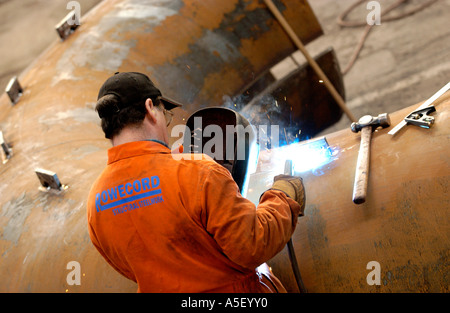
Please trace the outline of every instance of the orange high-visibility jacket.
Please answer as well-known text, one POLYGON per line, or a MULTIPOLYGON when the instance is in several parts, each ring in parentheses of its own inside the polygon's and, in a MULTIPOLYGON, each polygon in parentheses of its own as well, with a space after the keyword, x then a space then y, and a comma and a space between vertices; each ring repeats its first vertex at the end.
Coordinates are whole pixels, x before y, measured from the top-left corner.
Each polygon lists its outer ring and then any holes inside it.
POLYGON ((108 165, 93 185, 88 199, 87 216, 91 240, 100 253, 113 268, 126 277, 138 283, 138 292, 272 292, 272 288, 261 282, 261 276, 254 269, 282 250, 294 231, 300 206, 281 191, 271 190, 264 193, 257 208, 252 202, 242 197, 230 173, 206 155, 200 160, 175 159, 167 147, 153 141, 139 141, 116 146, 108 150, 108 165))

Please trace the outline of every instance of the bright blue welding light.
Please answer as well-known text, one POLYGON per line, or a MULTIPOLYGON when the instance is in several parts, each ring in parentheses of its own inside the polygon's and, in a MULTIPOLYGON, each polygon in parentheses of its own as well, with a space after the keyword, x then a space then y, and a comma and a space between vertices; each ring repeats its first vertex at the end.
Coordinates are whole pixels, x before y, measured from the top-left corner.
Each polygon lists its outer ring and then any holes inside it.
POLYGON ((325 138, 322 138, 315 140, 304 143, 297 143, 285 146, 279 148, 284 158, 292 160, 294 169, 294 172, 300 173, 305 172, 312 170, 313 171, 333 161, 335 153, 330 148, 325 138))
POLYGON ((255 143, 250 145, 250 149, 248 157, 248 165, 247 172, 245 176, 242 188, 241 193, 243 197, 246 197, 247 195, 249 184, 250 175, 256 172, 257 167, 260 148, 259 146, 260 145, 255 143))

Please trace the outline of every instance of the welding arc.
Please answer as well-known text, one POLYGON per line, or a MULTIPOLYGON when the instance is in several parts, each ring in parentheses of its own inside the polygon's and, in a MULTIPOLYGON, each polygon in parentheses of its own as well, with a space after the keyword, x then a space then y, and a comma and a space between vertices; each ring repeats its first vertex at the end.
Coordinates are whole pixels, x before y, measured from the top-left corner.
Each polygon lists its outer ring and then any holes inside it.
POLYGON ((271 0, 264 0, 267 6, 283 28, 290 38, 305 57, 312 68, 322 81, 336 102, 347 116, 353 123, 357 121, 346 105, 342 97, 337 91, 334 86, 325 74, 317 63, 311 56, 299 38, 286 20, 278 9, 271 0))
MULTIPOLYGON (((367 1, 365 0, 359 0, 353 4, 341 14, 338 18, 337 22, 340 26, 345 27, 361 27, 365 26, 365 29, 361 38, 349 62, 345 68, 342 72, 343 76, 347 74, 356 62, 367 38, 374 25, 367 24, 367 21, 362 22, 356 21, 346 21, 345 18, 351 12, 358 6, 367 1)), ((394 3, 381 12, 380 16, 383 17, 383 20, 385 22, 402 19, 423 10, 439 0, 431 0, 409 11, 399 15, 390 17, 384 17, 387 14, 397 8, 401 5, 410 0, 399 0, 394 3)))

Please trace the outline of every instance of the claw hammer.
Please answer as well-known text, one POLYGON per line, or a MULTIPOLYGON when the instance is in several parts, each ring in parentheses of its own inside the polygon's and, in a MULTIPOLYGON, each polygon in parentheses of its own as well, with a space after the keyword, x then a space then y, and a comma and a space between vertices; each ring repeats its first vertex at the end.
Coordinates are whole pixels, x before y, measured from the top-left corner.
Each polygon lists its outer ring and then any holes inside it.
POLYGON ((367 190, 370 159, 370 145, 373 131, 374 131, 379 127, 385 128, 390 126, 390 117, 386 112, 375 117, 368 115, 361 117, 358 122, 351 123, 351 130, 356 133, 361 131, 361 139, 360 148, 358 156, 355 177, 353 192, 353 202, 356 204, 361 204, 365 202, 367 190))

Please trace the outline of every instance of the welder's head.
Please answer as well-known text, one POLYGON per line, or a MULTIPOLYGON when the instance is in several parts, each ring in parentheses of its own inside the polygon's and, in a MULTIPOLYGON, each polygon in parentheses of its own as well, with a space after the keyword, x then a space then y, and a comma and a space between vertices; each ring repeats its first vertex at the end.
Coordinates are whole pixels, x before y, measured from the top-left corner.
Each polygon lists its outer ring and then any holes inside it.
POLYGON ((161 91, 156 87, 149 77, 144 74, 135 72, 126 72, 122 73, 117 73, 113 76, 107 79, 100 89, 97 100, 96 110, 101 120, 101 125, 107 139, 111 139, 127 126, 142 124, 146 114, 145 101, 150 98, 154 106, 164 111, 166 118, 171 118, 171 115, 166 113, 174 108, 182 106, 181 104, 162 95, 161 91))
POLYGON ((185 153, 202 153, 208 155, 229 171, 240 189, 242 195, 246 196, 250 174, 254 173, 257 165, 259 150, 259 145, 257 144, 256 129, 246 118, 236 111, 222 107, 211 107, 201 109, 194 113, 187 119, 186 126, 186 132, 184 135, 184 143, 185 153))

